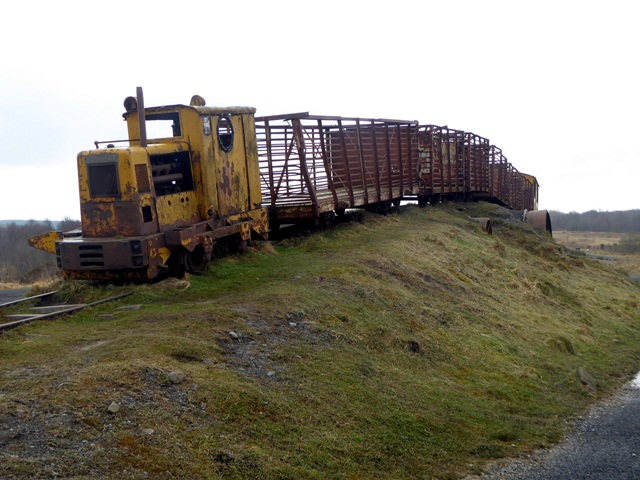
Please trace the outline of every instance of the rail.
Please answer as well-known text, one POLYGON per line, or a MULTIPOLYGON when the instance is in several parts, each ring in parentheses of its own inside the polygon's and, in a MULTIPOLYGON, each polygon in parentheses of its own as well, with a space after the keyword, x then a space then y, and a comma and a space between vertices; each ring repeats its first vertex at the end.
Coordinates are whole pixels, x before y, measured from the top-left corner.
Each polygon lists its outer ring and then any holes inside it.
POLYGON ((27 297, 0 304, 0 308, 6 307, 9 306, 26 301, 34 299, 41 298, 48 296, 54 295, 58 291, 50 291, 52 292, 48 292, 41 294, 29 297, 27 297))
MULTIPOLYGON (((8 323, 0 324, 0 333, 13 328, 38 320, 50 318, 74 312, 89 307, 123 298, 132 294, 132 291, 127 293, 111 297, 86 304, 60 305, 55 305, 43 307, 34 307, 33 310, 37 313, 17 314, 6 315, 5 318, 14 320, 8 323)), ((57 292, 48 292, 48 293, 22 299, 0 305, 2 307, 37 298, 52 295, 57 292)))

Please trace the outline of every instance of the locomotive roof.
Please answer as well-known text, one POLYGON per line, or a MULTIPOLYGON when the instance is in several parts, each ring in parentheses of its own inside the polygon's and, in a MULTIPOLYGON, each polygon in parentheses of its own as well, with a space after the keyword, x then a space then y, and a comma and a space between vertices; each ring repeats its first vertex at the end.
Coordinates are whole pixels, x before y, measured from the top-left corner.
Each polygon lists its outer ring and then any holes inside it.
MULTIPOLYGON (((221 107, 197 106, 178 104, 174 105, 172 105, 149 107, 145 107, 145 114, 164 113, 184 109, 192 109, 196 111, 201 115, 239 114, 255 114, 256 110, 254 107, 238 106, 221 107)), ((137 114, 137 110, 131 110, 133 111, 124 113, 122 117, 126 118, 132 114, 137 114)))

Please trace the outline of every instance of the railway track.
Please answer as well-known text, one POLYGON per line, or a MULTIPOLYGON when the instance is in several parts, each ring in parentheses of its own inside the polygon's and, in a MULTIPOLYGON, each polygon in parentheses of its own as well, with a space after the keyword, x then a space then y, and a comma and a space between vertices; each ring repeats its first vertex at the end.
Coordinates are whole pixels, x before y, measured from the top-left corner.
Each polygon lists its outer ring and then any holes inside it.
MULTIPOLYGON (((0 325, 0 333, 37 320, 45 319, 49 319, 78 311, 82 309, 115 300, 123 298, 132 294, 132 292, 123 294, 84 304, 68 304, 54 305, 31 307, 28 312, 22 313, 13 313, 0 316, 0 321, 11 320, 0 325)), ((18 304, 26 301, 40 299, 54 295, 58 291, 54 291, 0 304, 0 309, 18 304)))

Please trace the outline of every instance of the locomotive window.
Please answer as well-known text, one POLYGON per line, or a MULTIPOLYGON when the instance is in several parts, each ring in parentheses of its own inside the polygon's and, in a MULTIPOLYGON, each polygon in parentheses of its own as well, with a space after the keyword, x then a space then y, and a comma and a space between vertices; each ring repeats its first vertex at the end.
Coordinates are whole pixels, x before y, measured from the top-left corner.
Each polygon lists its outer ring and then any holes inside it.
POLYGON ((153 180, 156 196, 161 196, 188 191, 194 190, 194 185, 189 152, 178 152, 176 153, 150 156, 150 160, 153 180))
POLYGON ((234 132, 232 124, 230 119, 228 115, 224 114, 219 117, 217 130, 218 140, 220 147, 223 151, 228 152, 233 148, 234 136, 234 132))
POLYGON ((86 157, 85 161, 87 168, 90 197, 112 196, 116 196, 120 195, 118 175, 118 156, 115 154, 100 154, 98 155, 90 155, 86 157))
POLYGON ((146 122, 147 136, 149 138, 162 138, 181 137, 181 132, 180 117, 178 112, 169 112, 171 113, 153 114, 148 114, 145 118, 146 122))
POLYGON ((152 221, 153 220, 153 216, 151 208, 151 206, 143 206, 141 210, 142 211, 143 221, 144 223, 148 223, 152 221))

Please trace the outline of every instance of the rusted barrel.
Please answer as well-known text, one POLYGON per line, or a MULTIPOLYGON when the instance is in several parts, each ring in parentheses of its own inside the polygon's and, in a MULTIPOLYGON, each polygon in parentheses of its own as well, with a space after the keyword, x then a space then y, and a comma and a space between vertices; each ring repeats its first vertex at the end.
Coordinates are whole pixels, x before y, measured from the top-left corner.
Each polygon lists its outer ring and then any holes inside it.
POLYGON ((491 235, 492 233, 492 226, 491 219, 487 217, 474 217, 476 218, 471 218, 471 220, 476 222, 480 224, 480 225, 487 234, 491 235))
POLYGON ((524 217, 524 221, 535 228, 539 229, 552 235, 552 228, 550 216, 548 210, 536 210, 532 211, 525 211, 524 217))

